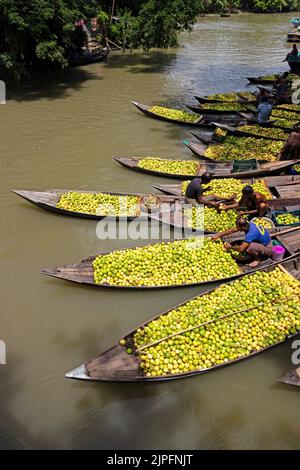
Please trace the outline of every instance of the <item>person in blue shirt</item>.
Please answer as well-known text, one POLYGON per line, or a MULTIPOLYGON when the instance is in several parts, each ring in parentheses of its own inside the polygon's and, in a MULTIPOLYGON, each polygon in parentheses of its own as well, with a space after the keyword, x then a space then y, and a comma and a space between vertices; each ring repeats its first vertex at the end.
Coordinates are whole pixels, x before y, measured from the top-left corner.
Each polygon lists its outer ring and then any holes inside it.
POLYGON ((228 243, 223 244, 226 250, 234 250, 242 253, 246 252, 251 255, 254 259, 248 266, 257 267, 263 258, 268 258, 272 256, 272 248, 273 248, 271 236, 267 230, 261 226, 258 226, 252 222, 248 222, 245 218, 239 217, 236 221, 236 228, 231 229, 224 232, 221 232, 212 237, 212 240, 216 240, 222 238, 223 236, 232 234, 240 231, 245 233, 245 238, 243 242, 240 246, 233 246, 228 243))
POLYGON ((267 124, 271 115, 272 111, 272 106, 269 102, 269 100, 267 96, 263 96, 261 99, 261 103, 259 105, 257 109, 258 115, 257 120, 258 118, 258 123, 261 125, 267 124))

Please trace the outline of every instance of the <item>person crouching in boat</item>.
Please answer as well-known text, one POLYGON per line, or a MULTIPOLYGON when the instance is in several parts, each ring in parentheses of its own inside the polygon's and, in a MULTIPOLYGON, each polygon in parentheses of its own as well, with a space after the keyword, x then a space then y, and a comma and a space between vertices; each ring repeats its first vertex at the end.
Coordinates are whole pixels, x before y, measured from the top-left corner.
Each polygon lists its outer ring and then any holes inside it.
POLYGON ((272 111, 272 105, 270 104, 268 96, 263 96, 262 95, 260 104, 258 105, 257 112, 257 116, 258 124, 263 126, 264 125, 268 124, 272 111))
POLYGON ((298 128, 294 130, 296 131, 291 132, 281 151, 279 158, 280 161, 295 160, 300 159, 300 128, 298 128))
POLYGON ((252 186, 247 185, 242 188, 242 195, 241 200, 230 205, 220 205, 219 210, 240 209, 239 215, 241 216, 246 215, 251 217, 249 218, 257 217, 261 217, 265 216, 269 209, 269 205, 267 199, 263 194, 259 192, 255 192, 252 186))
POLYGON ((252 222, 248 222, 244 217, 239 217, 236 221, 236 228, 221 232, 212 237, 213 242, 214 241, 228 235, 233 234, 240 231, 245 233, 245 238, 241 245, 237 246, 233 246, 229 243, 225 243, 224 246, 226 250, 234 250, 240 253, 247 253, 255 259, 248 265, 254 268, 259 265, 262 260, 272 257, 272 250, 273 246, 271 237, 268 231, 263 226, 258 226, 252 222))
POLYGON ((215 195, 211 195, 204 197, 204 192, 211 189, 210 187, 204 188, 202 184, 209 184, 213 178, 213 174, 206 172, 200 177, 195 178, 191 181, 187 187, 185 194, 185 204, 195 204, 195 203, 212 206, 213 207, 219 207, 220 202, 216 202, 225 199, 215 195))

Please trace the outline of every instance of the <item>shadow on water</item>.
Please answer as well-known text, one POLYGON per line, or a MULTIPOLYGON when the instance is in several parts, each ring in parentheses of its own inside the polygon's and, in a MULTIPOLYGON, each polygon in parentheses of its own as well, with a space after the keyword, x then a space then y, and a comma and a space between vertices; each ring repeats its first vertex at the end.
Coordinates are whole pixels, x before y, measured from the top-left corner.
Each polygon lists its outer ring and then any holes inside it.
POLYGON ((172 66, 175 61, 177 56, 177 52, 160 51, 143 52, 137 53, 139 52, 130 53, 126 52, 123 56, 119 53, 111 56, 105 63, 106 68, 118 69, 125 68, 129 69, 129 73, 135 74, 142 73, 163 73, 167 68, 172 66))
POLYGON ((71 95, 71 92, 75 90, 80 91, 84 85, 85 82, 91 80, 102 80, 101 76, 93 72, 87 68, 72 68, 60 73, 51 72, 50 74, 45 72, 33 73, 29 79, 18 84, 12 82, 7 84, 7 99, 15 101, 33 101, 45 98, 50 100, 57 99, 64 99, 71 95))

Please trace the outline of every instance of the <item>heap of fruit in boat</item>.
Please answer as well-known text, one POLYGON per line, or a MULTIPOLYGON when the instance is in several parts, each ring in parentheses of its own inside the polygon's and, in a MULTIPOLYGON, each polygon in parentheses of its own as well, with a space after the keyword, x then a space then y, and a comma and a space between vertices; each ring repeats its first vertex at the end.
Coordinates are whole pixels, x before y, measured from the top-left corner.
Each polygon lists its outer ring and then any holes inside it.
POLYGON ((235 102, 224 102, 220 103, 206 103, 199 105, 199 107, 205 114, 205 110, 209 110, 235 112, 243 112, 250 111, 255 112, 256 110, 255 106, 248 104, 243 104, 235 102))
POLYGON ((278 224, 283 225, 291 225, 300 223, 300 216, 295 214, 289 213, 283 213, 281 214, 277 214, 276 216, 276 220, 278 224))
POLYGON ((133 216, 136 214, 139 198, 135 196, 123 196, 100 193, 90 193, 68 192, 61 195, 56 207, 75 212, 97 215, 114 216, 133 216))
POLYGON ((180 374, 209 369, 250 355, 273 345, 300 331, 300 282, 277 267, 269 272, 258 272, 220 287, 209 293, 196 298, 158 317, 137 330, 132 338, 121 339, 120 344, 126 348, 129 354, 133 353, 137 356, 142 373, 149 377, 180 374))
POLYGON ((225 250, 222 241, 214 242, 210 239, 193 238, 168 242, 112 252, 97 256, 93 262, 94 276, 94 283, 100 285, 108 285, 128 287, 133 286, 139 287, 144 286, 148 287, 193 284, 234 276, 240 273, 240 268, 229 252, 225 250))
POLYGON ((252 222, 259 226, 263 227, 264 228, 269 229, 273 227, 274 226, 271 220, 265 217, 256 217, 256 218, 252 220, 252 222))
POLYGON ((246 137, 242 138, 240 137, 228 136, 222 144, 218 145, 210 145, 205 152, 205 156, 215 160, 235 160, 233 159, 245 160, 254 159, 270 161, 277 161, 279 153, 282 148, 282 141, 274 141, 266 139, 257 139, 253 137, 246 137))
POLYGON ((223 211, 219 212, 212 208, 198 206, 196 207, 186 207, 182 210, 187 221, 187 227, 196 230, 198 230, 215 233, 214 232, 224 231, 236 227, 236 220, 238 217, 238 211, 229 209, 231 210, 223 211))
POLYGON ((197 114, 180 110, 173 109, 157 106, 153 106, 148 110, 151 112, 159 116, 174 120, 187 122, 188 123, 192 123, 200 119, 200 116, 197 114))
POLYGON ((241 91, 243 92, 237 92, 221 93, 209 95, 206 97, 208 100, 212 100, 224 102, 238 102, 242 97, 243 99, 251 101, 256 100, 256 97, 254 93, 246 92, 241 91))
POLYGON ((240 127, 237 129, 246 133, 253 134, 264 137, 268 137, 276 139, 286 140, 288 138, 288 134, 286 133, 281 129, 271 127, 271 128, 264 127, 257 125, 245 125, 240 127))
POLYGON ((285 110, 290 111, 300 112, 300 108, 299 104, 281 104, 283 105, 279 105, 278 108, 281 109, 285 110))
MULTIPOLYGON (((240 180, 232 178, 226 179, 216 179, 207 184, 201 184, 205 190, 205 195, 216 195, 222 198, 228 198, 235 194, 237 200, 242 197, 242 191, 245 186, 249 186, 249 184, 244 183, 240 180)), ((273 198, 264 181, 262 180, 257 180, 252 186, 255 192, 259 192, 264 195, 269 199, 273 198)), ((182 195, 185 195, 188 186, 191 181, 184 181, 181 186, 182 195)))
POLYGON ((164 159, 152 157, 147 157, 138 161, 138 167, 152 171, 167 173, 171 174, 186 175, 195 175, 200 163, 193 160, 180 160, 164 159))

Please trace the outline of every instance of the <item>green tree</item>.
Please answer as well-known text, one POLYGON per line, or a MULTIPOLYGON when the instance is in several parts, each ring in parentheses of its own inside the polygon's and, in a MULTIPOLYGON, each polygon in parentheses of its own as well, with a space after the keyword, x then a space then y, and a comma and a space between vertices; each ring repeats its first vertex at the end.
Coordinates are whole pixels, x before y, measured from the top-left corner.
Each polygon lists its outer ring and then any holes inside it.
POLYGON ((90 18, 97 10, 97 0, 26 0, 26 2, 19 0, 0 0, 0 65, 2 69, 8 71, 17 78, 27 73, 29 69, 36 66, 57 65, 64 68, 67 64, 67 51, 73 46, 74 40, 75 21, 82 18, 90 18))

